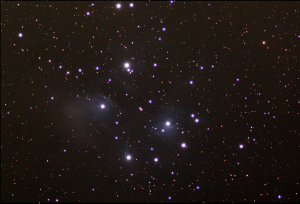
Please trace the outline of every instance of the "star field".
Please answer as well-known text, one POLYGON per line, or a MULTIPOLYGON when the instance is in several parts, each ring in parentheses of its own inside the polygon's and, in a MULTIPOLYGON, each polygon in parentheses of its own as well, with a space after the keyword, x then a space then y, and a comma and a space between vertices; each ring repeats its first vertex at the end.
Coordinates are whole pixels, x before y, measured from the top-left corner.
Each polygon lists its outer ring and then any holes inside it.
POLYGON ((198 2, 194 1, 88 2, 30 2, 6 1, 1 3, 1 202, 236 202, 300 202, 299 129, 300 92, 299 87, 299 47, 300 43, 299 18, 299 2, 198 2))

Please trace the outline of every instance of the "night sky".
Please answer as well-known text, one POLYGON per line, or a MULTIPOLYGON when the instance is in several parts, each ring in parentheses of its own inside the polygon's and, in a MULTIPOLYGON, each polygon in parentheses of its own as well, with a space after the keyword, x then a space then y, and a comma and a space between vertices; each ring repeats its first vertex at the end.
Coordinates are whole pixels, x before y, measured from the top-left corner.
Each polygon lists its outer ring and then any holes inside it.
POLYGON ((300 105, 299 61, 300 31, 300 2, 181 2, 177 1, 153 2, 22 2, 1 2, 1 202, 262 202, 300 202, 300 146, 299 119, 300 105))

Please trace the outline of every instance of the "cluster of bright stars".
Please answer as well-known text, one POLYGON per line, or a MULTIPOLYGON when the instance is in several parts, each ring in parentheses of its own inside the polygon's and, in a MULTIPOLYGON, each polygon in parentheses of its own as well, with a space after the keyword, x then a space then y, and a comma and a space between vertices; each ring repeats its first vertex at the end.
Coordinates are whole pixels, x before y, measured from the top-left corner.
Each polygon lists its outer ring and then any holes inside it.
MULTIPOLYGON (((129 63, 125 63, 124 66, 125 68, 129 69, 130 65, 129 63)), ((170 123, 172 122, 168 121, 164 124, 169 127, 172 124, 170 123)), ((183 148, 187 148, 187 147, 186 143, 182 143, 181 146, 183 148)), ((131 160, 131 155, 127 155, 126 158, 127 160, 131 160)), ((101 104, 100 107, 101 109, 105 109, 105 105, 103 104, 101 104)), ((240 149, 243 149, 243 145, 241 143, 239 146, 240 149)), ((198 123, 199 121, 199 119, 197 118, 195 118, 195 122, 198 123)), ((154 162, 158 162, 158 158, 154 158, 154 162)), ((191 118, 194 118, 195 116, 195 114, 191 114, 191 118)), ((141 107, 138 108, 140 109, 138 110, 143 111, 143 108, 141 107)), ((155 67, 158 65, 155 63, 152 65, 155 67)), ((78 72, 82 72, 82 69, 78 69, 78 72)), ((151 104, 152 102, 152 100, 147 101, 151 104)), ((59 65, 60 70, 62 67, 62 65, 59 65)), ((52 95, 51 100, 54 100, 54 98, 52 95)), ((193 84, 193 81, 190 81, 190 84, 193 84)), ((115 124, 118 125, 118 121, 116 121, 115 124)), ((100 67, 96 67, 96 70, 100 69, 98 68, 100 67)), ((118 138, 116 135, 115 139, 117 140, 118 138)), ((162 129, 162 133, 163 132, 166 130, 162 129)), ((68 74, 70 74, 68 70, 67 73, 68 74)), ((153 151, 153 148, 151 148, 151 151, 153 151)), ((237 81, 239 81, 238 78, 237 81)), ((182 133, 184 133, 183 130, 182 133)))
MULTIPOLYGON (((130 66, 130 64, 129 63, 125 63, 124 66, 130 74, 134 71, 129 68, 130 66)), ((132 159, 131 155, 127 155, 126 158, 127 160, 131 160, 132 159)), ((187 147, 186 143, 182 143, 181 146, 183 148, 187 148, 187 147)), ((101 109, 105 109, 105 105, 101 103, 100 107, 101 109)), ((120 9, 121 8, 121 4, 117 4, 116 7, 116 8, 120 9)), ((170 126, 171 124, 168 120, 166 123, 166 126, 170 126)), ((244 148, 243 144, 241 144, 240 143, 239 148, 242 149, 244 148)), ((158 162, 158 158, 154 158, 154 163, 158 162)), ((198 123, 200 119, 196 118, 195 118, 195 122, 198 123)), ((131 7, 133 7, 134 6, 133 2, 128 5, 131 7)), ((22 35, 24 34, 20 33, 18 35, 20 38, 24 36, 22 35)), ((163 26, 162 31, 166 31, 166 28, 164 27, 163 26)), ((142 107, 139 107, 139 111, 143 111, 142 107)), ((266 43, 266 41, 262 41, 262 44, 265 45, 266 43)), ((82 71, 82 69, 78 69, 78 72, 81 73, 82 71)), ((157 67, 157 63, 154 63, 153 66, 156 67, 157 67)), ((196 116, 193 114, 191 114, 191 117, 193 118, 196 116)), ((62 65, 59 65, 59 69, 62 69, 62 65)), ((65 73, 68 75, 71 73, 68 71, 65 73)), ((281 195, 278 195, 278 199, 281 199, 281 195)), ((87 12, 86 15, 90 15, 90 12, 87 12)), ((200 66, 200 69, 203 70, 203 66, 200 66)), ((188 82, 192 85, 193 83, 193 81, 188 82)), ((94 69, 99 70, 99 66, 94 69)), ((51 100, 54 100, 54 98, 52 95, 51 100)), ((149 100, 150 105, 152 101, 153 100, 149 100)), ((169 195, 168 199, 171 200, 171 198, 169 195)), ((94 6, 94 2, 90 5, 94 6)), ((214 68, 214 64, 210 67, 214 68)), ((238 77, 236 81, 240 81, 238 77)), ((115 139, 117 140, 118 138, 116 135, 115 139)), ((58 198, 54 201, 58 202, 58 198)), ((170 1, 170 3, 173 3, 173 1, 170 1)), ((118 121, 116 121, 116 124, 118 124, 118 121)), ((162 132, 164 132, 164 129, 162 129, 162 132)), ((153 151, 153 148, 151 148, 151 151, 153 151)), ((174 174, 174 172, 171 172, 171 174, 174 174)), ((197 186, 197 189, 199 189, 199 186, 197 186)), ((300 38, 300 36, 297 37, 300 38)), ((66 152, 66 150, 63 151, 66 152)), ((50 200, 49 198, 48 201, 50 200)), ((94 192, 94 189, 93 190, 94 192)))

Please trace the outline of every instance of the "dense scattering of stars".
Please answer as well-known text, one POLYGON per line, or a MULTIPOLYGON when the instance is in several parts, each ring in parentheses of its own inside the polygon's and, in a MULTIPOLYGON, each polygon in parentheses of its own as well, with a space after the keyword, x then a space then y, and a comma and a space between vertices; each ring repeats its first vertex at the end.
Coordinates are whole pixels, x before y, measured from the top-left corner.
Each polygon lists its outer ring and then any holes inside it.
POLYGON ((299 167, 299 107, 300 103, 299 84, 299 48, 300 42, 299 19, 299 2, 177 2, 173 1, 157 2, 17 2, 1 2, 1 202, 8 202, 294 202, 299 201, 300 178, 299 167))

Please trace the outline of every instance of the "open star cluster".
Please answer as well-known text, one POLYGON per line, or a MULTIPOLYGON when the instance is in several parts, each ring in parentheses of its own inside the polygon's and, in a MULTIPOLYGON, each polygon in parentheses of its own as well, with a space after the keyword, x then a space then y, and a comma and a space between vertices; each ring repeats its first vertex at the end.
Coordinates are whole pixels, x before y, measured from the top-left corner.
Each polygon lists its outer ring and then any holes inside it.
POLYGON ((299 133, 298 122, 300 100, 298 54, 300 35, 296 18, 300 12, 298 2, 290 2, 288 7, 281 2, 189 2, 177 1, 149 2, 16 2, 4 1, 1 6, 1 113, 1 202, 8 202, 183 202, 299 202, 299 133))

